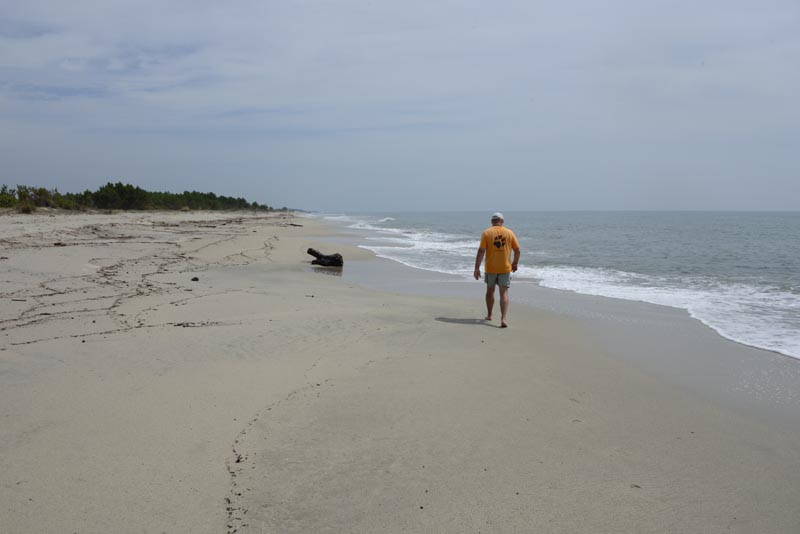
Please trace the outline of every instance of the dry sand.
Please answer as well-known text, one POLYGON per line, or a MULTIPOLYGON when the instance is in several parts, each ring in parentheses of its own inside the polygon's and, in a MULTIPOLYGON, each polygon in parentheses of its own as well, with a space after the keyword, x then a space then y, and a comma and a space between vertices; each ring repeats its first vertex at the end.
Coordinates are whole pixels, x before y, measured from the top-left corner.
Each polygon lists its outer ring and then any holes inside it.
MULTIPOLYGON (((328 229, 315 220, 220 213, 127 213, 112 215, 0 215, 0 329, 0 530, 4 533, 73 532, 122 533, 331 532, 800 533, 800 443, 798 431, 708 398, 598 348, 602 339, 583 320, 515 306, 511 330, 481 323, 481 301, 447 297, 427 298, 366 289, 327 270, 309 266, 308 246, 329 250, 328 229)), ((336 244, 347 260, 369 258, 364 251, 336 244)))

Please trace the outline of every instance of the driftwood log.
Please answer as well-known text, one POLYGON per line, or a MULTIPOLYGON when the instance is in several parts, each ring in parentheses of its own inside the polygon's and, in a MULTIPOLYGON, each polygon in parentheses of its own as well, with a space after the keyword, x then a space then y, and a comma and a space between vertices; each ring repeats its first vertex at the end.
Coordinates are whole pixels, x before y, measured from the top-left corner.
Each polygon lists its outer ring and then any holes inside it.
POLYGON ((343 259, 341 255, 337 253, 330 255, 326 255, 321 253, 313 248, 309 248, 307 251, 308 254, 314 256, 316 259, 311 262, 312 264, 316 265, 340 267, 343 266, 343 259))

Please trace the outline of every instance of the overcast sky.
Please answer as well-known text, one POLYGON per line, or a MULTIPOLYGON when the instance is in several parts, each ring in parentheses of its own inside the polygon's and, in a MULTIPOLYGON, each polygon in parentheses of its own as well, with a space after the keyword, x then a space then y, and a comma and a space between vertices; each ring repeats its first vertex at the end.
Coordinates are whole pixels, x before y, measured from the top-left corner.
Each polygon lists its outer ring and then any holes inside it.
POLYGON ((65 191, 92 189, 110 180, 137 184, 147 189, 212 191, 275 205, 336 212, 361 210, 734 209, 800 209, 800 3, 796 0, 606 1, 323 1, 3 0, 0 4, 0 183, 42 185, 65 191))

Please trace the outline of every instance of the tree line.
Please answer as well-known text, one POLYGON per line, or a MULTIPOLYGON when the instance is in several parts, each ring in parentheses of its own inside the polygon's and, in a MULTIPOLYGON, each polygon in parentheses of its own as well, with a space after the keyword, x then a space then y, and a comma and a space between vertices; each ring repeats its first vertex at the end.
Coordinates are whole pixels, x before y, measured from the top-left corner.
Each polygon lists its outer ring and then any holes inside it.
MULTIPOLYGON (((61 193, 56 189, 51 190, 41 187, 18 185, 15 189, 4 185, 0 186, 0 207, 15 208, 22 213, 30 213, 40 207, 48 207, 69 210, 87 210, 91 209, 112 210, 246 210, 275 211, 276 208, 254 202, 249 202, 245 199, 187 190, 182 193, 152 192, 130 184, 108 182, 93 192, 88 189, 81 193, 61 193)), ((285 206, 279 210, 288 210, 285 206)))

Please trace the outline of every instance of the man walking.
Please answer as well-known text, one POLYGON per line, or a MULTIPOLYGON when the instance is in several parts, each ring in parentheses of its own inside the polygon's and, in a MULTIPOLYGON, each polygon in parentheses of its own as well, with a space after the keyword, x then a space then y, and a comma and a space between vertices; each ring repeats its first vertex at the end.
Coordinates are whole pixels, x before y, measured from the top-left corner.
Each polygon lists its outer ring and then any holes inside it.
POLYGON ((485 271, 487 319, 491 322, 494 302, 495 285, 499 286, 501 318, 500 328, 507 328, 507 313, 509 301, 510 273, 517 271, 520 254, 520 248, 515 234, 509 229, 504 226, 504 218, 502 213, 496 212, 491 217, 492 226, 483 232, 476 258, 474 274, 475 279, 479 281, 481 274, 480 268, 485 255, 486 260, 485 271), (511 253, 512 249, 514 253, 513 263, 511 259, 511 253))

